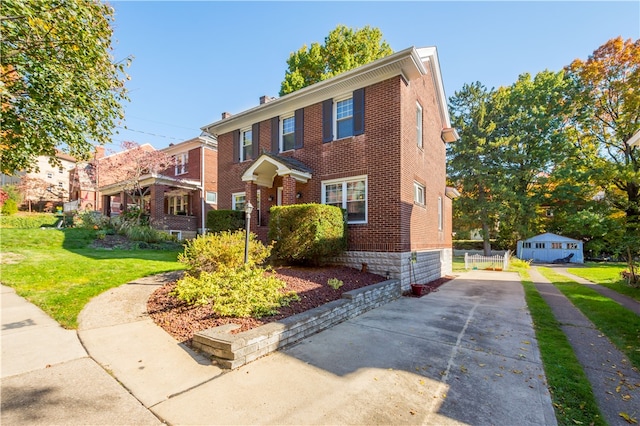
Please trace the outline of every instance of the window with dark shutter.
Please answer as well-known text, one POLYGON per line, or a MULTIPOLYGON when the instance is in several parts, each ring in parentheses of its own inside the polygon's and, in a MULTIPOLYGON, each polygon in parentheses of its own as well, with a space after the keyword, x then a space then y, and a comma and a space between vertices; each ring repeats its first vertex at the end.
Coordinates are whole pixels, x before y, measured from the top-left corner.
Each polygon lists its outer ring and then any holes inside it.
POLYGON ((271 152, 276 155, 279 151, 279 117, 273 117, 271 120, 271 152))
POLYGON ((333 109, 333 99, 329 99, 324 101, 322 105, 322 109, 323 117, 322 116, 323 124, 323 143, 331 142, 333 139, 333 119, 332 115, 333 109))
POLYGON ((303 142, 304 134, 304 109, 302 108, 295 111, 295 149, 301 149, 304 145, 304 140, 303 142))
POLYGON ((259 151, 260 131, 260 127, 259 123, 256 123, 252 125, 252 159, 256 159, 259 155, 259 151))
POLYGON ((364 99, 365 89, 361 88, 353 92, 353 135, 360 135, 364 133, 364 99))
POLYGON ((238 129, 239 130, 234 130, 232 133, 233 155, 233 162, 237 164, 240 160, 240 130, 238 129))

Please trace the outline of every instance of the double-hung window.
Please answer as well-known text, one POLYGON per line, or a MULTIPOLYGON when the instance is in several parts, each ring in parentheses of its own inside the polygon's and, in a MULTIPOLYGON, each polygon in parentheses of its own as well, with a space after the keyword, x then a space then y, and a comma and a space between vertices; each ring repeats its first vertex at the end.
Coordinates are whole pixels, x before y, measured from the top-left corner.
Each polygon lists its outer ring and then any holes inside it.
POLYGON ((241 131, 240 136, 240 162, 245 161, 251 159, 252 145, 252 128, 241 131))
POLYGON ((232 210, 237 210, 244 211, 246 200, 246 194, 245 192, 241 192, 239 193, 233 193, 232 196, 232 210))
POLYGON ((417 182, 414 182, 414 203, 424 207, 425 203, 425 186, 417 182))
POLYGON ((167 197, 167 214, 171 215, 186 214, 188 209, 188 203, 189 197, 186 193, 182 195, 178 195, 172 196, 167 197))
POLYGON ((420 104, 418 102, 416 105, 416 119, 417 141, 417 146, 420 148, 424 147, 423 146, 423 110, 420 104))
POLYGON ((339 207, 347 211, 347 222, 350 224, 367 223, 367 176, 360 176, 351 178, 326 181, 322 182, 322 203, 339 207))
POLYGON ((181 153, 175 156, 175 175, 181 175, 187 173, 188 157, 188 153, 181 153))
POLYGON ((292 116, 284 117, 281 121, 281 131, 280 152, 291 150, 295 148, 295 115, 290 115, 292 116))
POLYGON ((217 204, 217 192, 213 191, 206 191, 206 203, 211 204, 217 204))
POLYGON ((337 139, 353 136, 353 98, 351 97, 345 99, 336 101, 335 106, 335 111, 336 123, 335 127, 337 130, 337 139))

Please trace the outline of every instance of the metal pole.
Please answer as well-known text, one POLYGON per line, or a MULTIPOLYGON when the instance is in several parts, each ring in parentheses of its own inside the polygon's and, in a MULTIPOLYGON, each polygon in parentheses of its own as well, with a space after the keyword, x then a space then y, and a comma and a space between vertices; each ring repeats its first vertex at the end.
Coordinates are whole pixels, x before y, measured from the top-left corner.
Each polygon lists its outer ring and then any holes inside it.
POLYGON ((253 207, 250 202, 248 202, 245 208, 245 212, 246 216, 245 219, 246 223, 245 244, 244 263, 247 264, 248 262, 249 240, 250 232, 250 225, 251 213, 253 209, 253 207))

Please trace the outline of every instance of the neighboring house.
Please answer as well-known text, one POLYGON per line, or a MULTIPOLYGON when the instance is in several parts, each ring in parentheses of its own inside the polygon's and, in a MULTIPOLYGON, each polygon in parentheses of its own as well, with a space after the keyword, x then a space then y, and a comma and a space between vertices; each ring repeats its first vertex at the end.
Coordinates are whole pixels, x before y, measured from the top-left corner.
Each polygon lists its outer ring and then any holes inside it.
POLYGON ((571 263, 584 263, 583 249, 583 245, 582 241, 577 240, 551 233, 544 233, 525 240, 517 242, 517 257, 524 260, 532 260, 536 262, 552 262, 555 260, 568 257, 571 253, 573 255, 570 260, 571 263))
POLYGON ((101 198, 97 188, 97 161, 104 157, 104 147, 96 147, 94 158, 90 161, 86 161, 78 162, 75 168, 70 171, 70 200, 74 210, 95 210, 99 211, 102 209, 101 198))
POLYGON ((235 115, 224 113, 222 119, 201 128, 218 138, 219 181, 226 183, 218 188, 218 208, 242 210, 248 200, 257 209, 251 217, 252 229, 266 241, 270 206, 300 203, 321 203, 339 206, 347 211, 349 229, 348 251, 336 261, 361 269, 366 264, 368 271, 401 279, 404 289, 412 282, 426 282, 450 273, 452 258, 451 199, 457 192, 446 187, 445 143, 457 140, 459 135, 451 127, 436 48, 407 49, 276 99, 262 97, 259 106, 235 115))
POLYGON ((57 150, 56 157, 60 164, 59 166, 52 166, 49 162, 49 157, 45 156, 39 156, 36 160, 36 167, 38 171, 28 172, 18 172, 15 176, 2 175, 1 181, 2 185, 9 184, 20 185, 25 203, 34 204, 38 204, 48 210, 52 210, 55 204, 60 204, 69 200, 69 189, 70 185, 69 176, 69 172, 76 166, 76 158, 57 150))
MULTIPOLYGON (((172 144, 161 151, 175 159, 175 164, 160 172, 143 172, 137 183, 146 191, 142 203, 153 227, 176 235, 179 239, 192 238, 203 231, 206 226, 206 212, 217 207, 217 144, 214 138, 203 135, 177 144, 172 144)), ((111 216, 125 210, 131 205, 139 204, 127 183, 100 171, 109 170, 113 164, 117 164, 124 158, 135 158, 128 150, 101 159, 97 177, 103 213, 111 216)), ((136 149, 155 150, 152 146, 147 144, 136 149)))

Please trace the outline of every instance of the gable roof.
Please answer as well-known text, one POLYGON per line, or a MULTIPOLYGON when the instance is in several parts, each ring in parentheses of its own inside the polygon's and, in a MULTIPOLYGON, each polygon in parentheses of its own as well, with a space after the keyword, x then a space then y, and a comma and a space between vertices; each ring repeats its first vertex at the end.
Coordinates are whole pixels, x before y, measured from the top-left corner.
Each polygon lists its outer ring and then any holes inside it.
POLYGON ((207 125, 200 129, 215 136, 252 125, 253 123, 291 112, 303 107, 323 101, 387 79, 399 75, 403 76, 407 81, 428 74, 432 75, 438 101, 439 111, 443 124, 443 129, 449 129, 451 126, 436 47, 417 48, 411 47, 351 70, 342 73, 334 77, 303 88, 279 98, 207 125))
POLYGON ((527 239, 523 242, 543 242, 541 241, 563 242, 565 241, 581 243, 581 241, 567 237, 566 237, 552 233, 543 233, 527 239))

